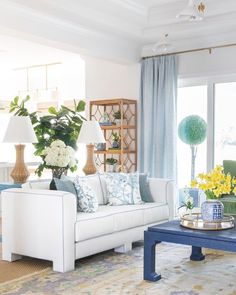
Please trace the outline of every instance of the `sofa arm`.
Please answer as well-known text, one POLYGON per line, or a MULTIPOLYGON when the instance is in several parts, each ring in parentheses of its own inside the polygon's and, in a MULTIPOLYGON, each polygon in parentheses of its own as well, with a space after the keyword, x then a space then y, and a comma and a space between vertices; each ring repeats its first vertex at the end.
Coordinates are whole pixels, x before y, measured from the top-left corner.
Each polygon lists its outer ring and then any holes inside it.
POLYGON ((150 189, 153 199, 154 202, 165 203, 163 204, 168 204, 169 210, 169 219, 171 220, 174 218, 175 214, 175 208, 176 192, 176 188, 175 183, 173 180, 160 178, 149 178, 149 185, 150 189))
POLYGON ((12 261, 18 255, 22 255, 34 257, 53 261, 53 270, 65 272, 74 268, 74 245, 75 241, 74 232, 77 211, 76 204, 76 197, 70 193, 59 191, 40 190, 32 189, 10 189, 2 192, 2 214, 3 258, 5 260, 12 261))

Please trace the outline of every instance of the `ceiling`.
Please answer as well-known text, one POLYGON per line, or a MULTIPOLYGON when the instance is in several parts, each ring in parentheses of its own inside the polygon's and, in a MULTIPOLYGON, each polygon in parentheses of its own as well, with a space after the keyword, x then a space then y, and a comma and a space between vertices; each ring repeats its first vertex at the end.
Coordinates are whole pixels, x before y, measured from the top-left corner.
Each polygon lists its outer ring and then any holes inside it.
POLYGON ((20 38, 5 36, 7 35, 0 35, 0 47, 5 49, 0 50, 0 59, 1 69, 13 69, 35 65, 46 64, 46 63, 51 64, 51 63, 75 61, 78 60, 78 55, 68 52, 54 48, 53 48, 32 42, 27 41, 20 38))
MULTIPOLYGON (((202 0, 206 6, 205 19, 200 22, 189 22, 180 20, 175 17, 187 4, 189 0, 62 0, 42 0, 38 1, 26 0, 5 0, 0 2, 0 33, 13 35, 33 41, 78 53, 89 54, 116 60, 137 61, 141 55, 153 55, 152 47, 164 34, 168 33, 174 46, 173 51, 185 50, 202 47, 206 47, 231 43, 236 43, 236 0, 202 0)), ((0 49, 7 50, 1 43, 0 49)), ((197 5, 201 0, 195 0, 197 5)))

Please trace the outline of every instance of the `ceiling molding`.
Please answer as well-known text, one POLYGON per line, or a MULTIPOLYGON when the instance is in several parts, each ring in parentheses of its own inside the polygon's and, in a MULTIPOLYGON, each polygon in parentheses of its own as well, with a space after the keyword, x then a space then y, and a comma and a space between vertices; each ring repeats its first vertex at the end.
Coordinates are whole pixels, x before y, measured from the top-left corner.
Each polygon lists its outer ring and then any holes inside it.
POLYGON ((39 13, 30 9, 24 9, 24 7, 15 4, 10 5, 0 2, 0 25, 4 29, 9 29, 18 34, 31 41, 36 41, 37 39, 39 43, 45 44, 57 47, 58 49, 69 50, 75 53, 90 54, 94 56, 110 59, 114 58, 123 61, 137 61, 139 54, 139 47, 136 43, 128 41, 113 35, 104 34, 103 32, 96 32, 86 27, 77 26, 56 18, 52 18, 46 15, 39 14, 39 13))
POLYGON ((141 15, 145 17, 149 16, 148 15, 149 9, 144 5, 139 4, 134 0, 110 0, 114 3, 121 5, 125 8, 132 10, 132 11, 141 15))
MULTIPOLYGON (((77 0, 70 0, 70 6, 62 4, 68 4, 62 1, 43 0, 39 1, 23 0, 10 0, 15 6, 18 5, 36 17, 52 19, 53 22, 60 22, 64 25, 71 25, 88 29, 98 34, 110 35, 113 39, 116 35, 118 38, 136 41, 136 42, 141 40, 142 34, 143 18, 131 12, 122 14, 123 8, 120 14, 119 13, 109 14, 104 17, 105 12, 98 9, 94 9, 93 5, 84 5, 77 10, 75 6, 79 4, 77 0), (22 3, 28 4, 23 6, 22 3), (44 6, 46 2, 46 10, 44 6)), ((114 12, 117 12, 117 8, 114 12)))
POLYGON ((200 42, 203 48, 214 42, 223 43, 232 37, 231 31, 236 31, 236 0, 227 0, 227 6, 223 1, 209 0, 205 0, 206 6, 205 19, 201 22, 193 22, 183 21, 176 19, 176 15, 186 4, 188 0, 95 0, 91 1, 85 0, 42 0, 38 1, 26 0, 5 0, 0 2, 0 26, 14 30, 31 38, 37 38, 61 48, 66 48, 75 52, 87 51, 94 54, 108 58, 138 60, 138 52, 147 52, 164 34, 168 33, 173 43, 179 48, 195 48, 200 42))

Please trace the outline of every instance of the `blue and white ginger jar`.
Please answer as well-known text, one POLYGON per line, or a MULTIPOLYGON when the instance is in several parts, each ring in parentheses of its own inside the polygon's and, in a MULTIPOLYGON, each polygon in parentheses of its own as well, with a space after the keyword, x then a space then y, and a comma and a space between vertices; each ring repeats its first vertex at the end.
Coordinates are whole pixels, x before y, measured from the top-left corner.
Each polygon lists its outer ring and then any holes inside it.
POLYGON ((224 213, 224 206, 221 201, 217 200, 213 199, 215 200, 206 200, 206 201, 202 203, 201 208, 202 219, 206 221, 219 221, 223 219, 224 213))

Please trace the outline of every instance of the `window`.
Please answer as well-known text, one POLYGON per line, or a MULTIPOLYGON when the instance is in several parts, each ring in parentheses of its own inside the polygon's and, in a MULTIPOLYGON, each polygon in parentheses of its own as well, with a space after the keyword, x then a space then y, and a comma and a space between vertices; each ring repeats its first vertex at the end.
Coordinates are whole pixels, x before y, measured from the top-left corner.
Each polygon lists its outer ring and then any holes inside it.
MULTIPOLYGON (((183 87, 178 89, 177 119, 177 126, 186 116, 193 115, 198 115, 207 121, 207 85, 200 85, 202 86, 183 87)), ((188 186, 191 180, 191 153, 189 145, 185 144, 178 137, 177 142, 177 178, 179 187, 183 187, 188 186)), ((207 163, 207 144, 205 140, 202 144, 198 146, 195 169, 195 174, 206 171, 207 163)))
MULTIPOLYGON (((202 144, 198 146, 198 151, 196 161, 196 166, 195 175, 201 172, 205 172, 210 170, 217 164, 223 165, 223 160, 236 160, 236 117, 235 113, 236 105, 236 82, 231 82, 227 81, 224 83, 219 83, 215 81, 210 82, 206 85, 183 87, 178 88, 177 121, 178 125, 182 119, 191 114, 197 114, 207 121, 208 136, 207 140, 202 144)), ((191 157, 189 145, 184 144, 178 137, 177 144, 177 172, 178 184, 180 188, 184 186, 189 185, 190 177, 191 162, 190 155, 191 157)))
POLYGON ((223 83, 215 84, 215 125, 214 148, 215 164, 222 164, 224 159, 229 160, 236 160, 236 81, 231 83, 223 83))
MULTIPOLYGON (((32 99, 27 103, 27 107, 31 112, 36 110, 41 113, 45 113, 46 109, 50 106, 60 107, 61 103, 66 105, 74 99, 79 100, 85 98, 85 63, 83 59, 78 56, 67 57, 65 54, 62 62, 48 66, 46 73, 45 66, 41 66, 29 67, 28 74, 26 69, 22 69, 12 70, 7 63, 6 65, 7 71, 4 67, 0 72, 0 81, 3 86, 0 90, 0 122, 1 126, 0 135, 0 140, 2 141, 9 119, 12 114, 9 114, 9 102, 17 95, 24 99, 28 93, 32 99)), ((13 144, 0 143, 0 162, 6 162, 15 163, 15 150, 13 144)), ((34 145, 28 144, 25 150, 25 162, 39 162, 42 160, 38 157, 34 156, 34 145)), ((79 172, 81 171, 85 160, 86 151, 85 147, 81 147, 77 154, 79 165, 79 172)), ((45 174, 44 177, 51 176, 45 174)), ((33 176, 32 172, 31 179, 33 176)))

